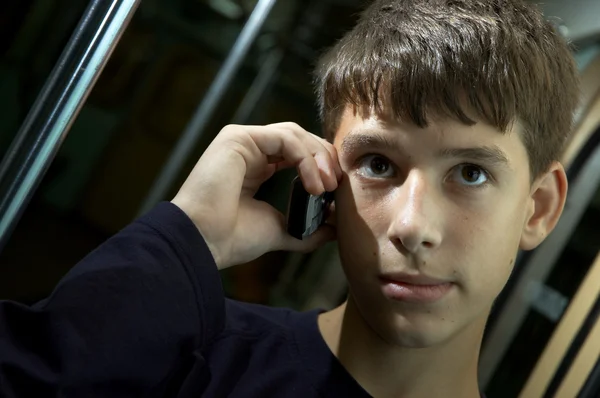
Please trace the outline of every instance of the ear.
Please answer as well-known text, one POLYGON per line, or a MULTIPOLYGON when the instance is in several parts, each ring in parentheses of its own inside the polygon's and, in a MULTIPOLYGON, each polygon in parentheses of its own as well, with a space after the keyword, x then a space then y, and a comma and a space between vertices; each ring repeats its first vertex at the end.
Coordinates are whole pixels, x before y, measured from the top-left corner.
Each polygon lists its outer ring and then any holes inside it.
POLYGON ((531 250, 537 247, 552 231, 555 227, 563 211, 567 195, 568 185, 566 174, 562 165, 558 162, 554 162, 546 172, 535 180, 532 185, 531 196, 531 202, 532 206, 526 219, 520 244, 521 250, 531 250))

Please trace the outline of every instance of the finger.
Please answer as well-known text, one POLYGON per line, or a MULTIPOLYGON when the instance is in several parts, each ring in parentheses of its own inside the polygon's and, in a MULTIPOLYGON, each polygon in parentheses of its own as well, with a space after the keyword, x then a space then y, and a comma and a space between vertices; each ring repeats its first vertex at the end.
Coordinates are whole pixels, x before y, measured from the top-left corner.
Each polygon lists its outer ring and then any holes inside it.
POLYGON ((248 127, 247 131, 253 141, 261 152, 267 156, 283 158, 285 162, 295 165, 305 188, 310 194, 319 195, 325 190, 315 156, 317 152, 314 146, 307 146, 305 141, 301 139, 295 134, 290 134, 289 130, 261 127, 248 127))
POLYGON ((276 172, 285 169, 290 168, 295 166, 292 162, 286 161, 283 157, 279 156, 269 156, 268 155, 267 160, 270 166, 274 166, 276 172))
MULTIPOLYGON (((331 192, 337 188, 337 181, 331 178, 330 174, 325 174, 319 164, 330 160, 321 160, 322 156, 317 153, 315 156, 315 160, 320 169, 321 177, 322 181, 324 182, 324 186, 326 190, 331 192)), ((268 156, 267 162, 271 165, 275 165, 275 172, 285 169, 290 168, 295 166, 294 164, 288 161, 284 160, 279 156, 268 156)))
POLYGON ((340 165, 337 150, 334 145, 333 145, 326 140, 319 136, 313 135, 319 142, 323 144, 323 145, 329 153, 331 157, 337 181, 341 181, 343 173, 340 165))
POLYGON ((337 180, 335 174, 333 170, 332 162, 330 156, 324 151, 322 152, 318 152, 315 156, 315 160, 318 166, 320 174, 325 190, 330 191, 328 192, 334 191, 337 187, 337 180))
POLYGON ((276 168, 276 171, 285 170, 283 169, 291 168, 295 166, 293 163, 285 161, 280 162, 275 164, 276 168))
POLYGON ((334 147, 326 141, 314 134, 307 131, 297 124, 292 122, 286 122, 269 125, 269 126, 275 128, 288 130, 297 136, 300 140, 304 141, 311 151, 315 153, 315 159, 319 168, 324 187, 328 191, 336 190, 338 181, 341 177, 341 170, 337 158, 337 154, 334 147))
MULTIPOLYGON (((262 177, 261 178, 262 182, 269 180, 278 170, 277 164, 268 164, 264 171, 264 173, 262 177)), ((256 192, 252 192, 253 197, 256 192)))
MULTIPOLYGON (((311 134, 311 136, 316 143, 322 148, 322 151, 316 155, 316 160, 319 167, 322 172, 322 176, 325 188, 329 191, 333 191, 337 188, 339 179, 338 176, 338 171, 339 165, 337 162, 334 148, 330 146, 330 148, 318 137, 311 134)), ((341 174, 341 168, 340 170, 340 176, 341 174)))
POLYGON ((310 133, 304 129, 296 123, 290 122, 283 122, 269 125, 275 127, 288 129, 301 134, 307 134, 309 135, 323 145, 324 147, 329 153, 333 162, 333 171, 334 171, 338 181, 341 180, 343 174, 339 161, 338 155, 335 146, 325 139, 315 134, 310 133))

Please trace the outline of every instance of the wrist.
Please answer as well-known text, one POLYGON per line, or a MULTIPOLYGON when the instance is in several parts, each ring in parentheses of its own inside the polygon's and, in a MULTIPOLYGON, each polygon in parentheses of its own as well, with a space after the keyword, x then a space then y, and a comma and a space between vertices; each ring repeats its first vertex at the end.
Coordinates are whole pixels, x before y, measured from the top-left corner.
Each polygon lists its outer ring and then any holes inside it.
POLYGON ((219 247, 212 242, 206 238, 201 229, 197 227, 198 231, 202 237, 210 251, 218 270, 221 270, 228 267, 227 261, 224 257, 221 250, 219 250, 219 247))
POLYGON ((206 222, 202 222, 203 218, 198 211, 193 211, 194 206, 187 206, 184 199, 176 198, 170 202, 179 208, 190 220, 193 223, 209 250, 218 269, 220 270, 228 267, 227 260, 223 254, 224 252, 219 244, 212 239, 211 238, 207 231, 211 229, 206 226, 206 222))

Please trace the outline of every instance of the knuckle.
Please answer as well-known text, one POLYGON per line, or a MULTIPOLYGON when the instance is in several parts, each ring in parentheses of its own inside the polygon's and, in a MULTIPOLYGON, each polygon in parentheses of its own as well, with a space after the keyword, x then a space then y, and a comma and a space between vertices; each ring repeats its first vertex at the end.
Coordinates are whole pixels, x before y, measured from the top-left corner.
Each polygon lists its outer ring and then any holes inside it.
POLYGON ((294 135, 286 135, 284 139, 285 145, 287 145, 290 153, 294 154, 294 157, 302 158, 307 157, 311 154, 309 152, 304 144, 301 139, 294 135))
POLYGON ((333 152, 335 149, 333 145, 326 140, 321 137, 317 136, 316 136, 318 140, 328 151, 333 152))
POLYGON ((284 122, 283 125, 284 126, 291 129, 293 129, 297 130, 302 128, 295 122, 287 121, 289 122, 284 122))
POLYGON ((329 148, 327 148, 319 138, 319 137, 313 134, 309 134, 314 138, 310 140, 310 145, 315 148, 316 152, 330 152, 329 148))
POLYGON ((238 133, 240 129, 240 126, 235 124, 228 124, 222 128, 221 133, 226 135, 238 133))
POLYGON ((329 150, 334 153, 336 152, 335 146, 327 141, 325 140, 323 140, 323 145, 329 150))
POLYGON ((302 140, 297 135, 291 134, 293 135, 287 134, 283 134, 284 139, 288 140, 291 144, 295 146, 304 147, 304 145, 302 145, 302 140))
POLYGON ((299 136, 304 136, 309 133, 298 124, 294 122, 285 122, 283 125, 284 128, 291 131, 292 132, 296 135, 299 136))
POLYGON ((330 156, 332 155, 332 149, 324 145, 320 145, 320 150, 326 154, 330 156))

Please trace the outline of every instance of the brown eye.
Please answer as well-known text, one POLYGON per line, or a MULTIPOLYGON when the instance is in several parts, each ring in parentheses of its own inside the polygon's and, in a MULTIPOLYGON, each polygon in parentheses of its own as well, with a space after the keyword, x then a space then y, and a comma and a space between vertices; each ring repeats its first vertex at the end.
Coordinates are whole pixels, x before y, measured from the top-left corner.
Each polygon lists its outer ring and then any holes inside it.
POLYGON ((371 165, 370 163, 371 168, 375 174, 383 174, 388 171, 390 166, 389 162, 385 159, 381 157, 373 157, 371 161, 371 165))
POLYGON ((376 155, 370 155, 363 158, 359 163, 359 167, 358 172, 363 176, 369 178, 379 178, 392 177, 394 174, 394 170, 392 165, 390 161, 386 158, 382 156, 376 155))
POLYGON ((461 173, 464 180, 471 183, 476 183, 479 178, 482 172, 481 169, 480 169, 475 166, 470 165, 466 165, 466 166, 462 168, 462 172, 461 173))
POLYGON ((480 167, 476 165, 468 164, 464 164, 458 166, 455 170, 455 175, 461 184, 472 186, 480 186, 485 184, 489 179, 487 174, 485 170, 480 167))

